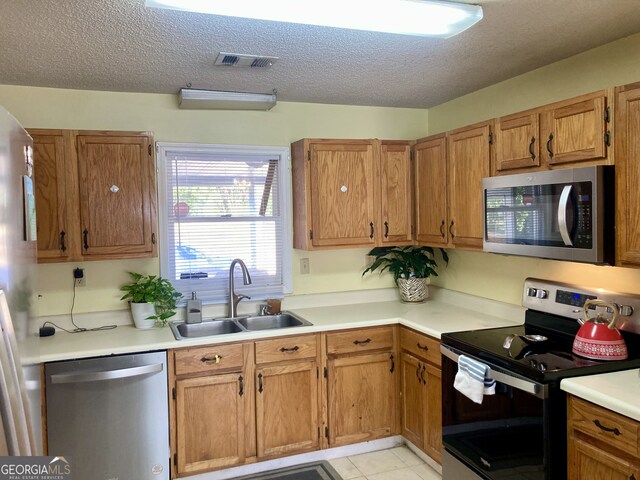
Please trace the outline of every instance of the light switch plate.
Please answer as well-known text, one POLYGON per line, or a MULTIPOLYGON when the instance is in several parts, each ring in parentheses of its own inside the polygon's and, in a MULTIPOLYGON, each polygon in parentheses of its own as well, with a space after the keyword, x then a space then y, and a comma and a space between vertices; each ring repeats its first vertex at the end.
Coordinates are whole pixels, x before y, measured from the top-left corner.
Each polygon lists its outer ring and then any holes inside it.
POLYGON ((304 275, 310 273, 310 263, 309 258, 300 258, 300 274, 304 275))

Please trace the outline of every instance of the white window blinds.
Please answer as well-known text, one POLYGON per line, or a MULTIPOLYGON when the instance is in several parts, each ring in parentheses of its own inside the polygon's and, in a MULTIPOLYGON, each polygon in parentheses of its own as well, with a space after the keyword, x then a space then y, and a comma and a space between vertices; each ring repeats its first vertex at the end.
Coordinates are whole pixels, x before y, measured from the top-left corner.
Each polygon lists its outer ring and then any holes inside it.
POLYGON ((194 290, 204 302, 221 303, 227 301, 229 267, 233 259, 240 258, 245 262, 251 274, 252 284, 248 286, 242 284, 240 268, 236 269, 238 290, 256 300, 275 296, 280 297, 290 289, 290 264, 291 246, 289 220, 290 177, 288 149, 273 147, 255 147, 215 145, 158 144, 164 194, 162 218, 166 248, 161 248, 162 273, 186 298, 194 290))

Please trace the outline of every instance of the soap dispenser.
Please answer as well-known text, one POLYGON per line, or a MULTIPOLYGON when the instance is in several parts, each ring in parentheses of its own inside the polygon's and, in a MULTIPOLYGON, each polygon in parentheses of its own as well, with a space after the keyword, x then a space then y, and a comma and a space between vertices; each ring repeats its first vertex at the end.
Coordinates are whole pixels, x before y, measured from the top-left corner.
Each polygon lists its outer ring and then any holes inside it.
POLYGON ((197 298, 196 292, 192 292, 191 299, 187 301, 187 323, 202 323, 202 301, 197 298))

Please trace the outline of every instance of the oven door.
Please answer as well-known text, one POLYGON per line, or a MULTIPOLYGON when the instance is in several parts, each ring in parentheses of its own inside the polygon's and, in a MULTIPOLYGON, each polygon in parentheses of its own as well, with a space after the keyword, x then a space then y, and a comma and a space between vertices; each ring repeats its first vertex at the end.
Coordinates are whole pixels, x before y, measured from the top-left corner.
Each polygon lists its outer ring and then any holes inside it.
MULTIPOLYGON (((556 461, 566 461, 566 454, 551 458, 550 436, 557 433, 551 424, 557 420, 551 412, 553 408, 548 386, 508 372, 504 369, 488 363, 492 370, 491 375, 496 381, 496 395, 485 396, 480 406, 453 388, 458 357, 462 352, 444 344, 441 348, 443 356, 442 386, 443 396, 443 444, 447 461, 443 463, 443 480, 458 480, 461 472, 467 472, 462 478, 477 479, 526 480, 561 479, 565 468, 556 461), (558 470, 557 475, 552 476, 553 470, 558 470)), ((566 450, 564 435, 559 431, 559 451, 566 450)), ((562 402, 554 406, 560 415, 565 411, 562 402)), ((565 423, 561 421, 560 428, 565 429, 565 423)))

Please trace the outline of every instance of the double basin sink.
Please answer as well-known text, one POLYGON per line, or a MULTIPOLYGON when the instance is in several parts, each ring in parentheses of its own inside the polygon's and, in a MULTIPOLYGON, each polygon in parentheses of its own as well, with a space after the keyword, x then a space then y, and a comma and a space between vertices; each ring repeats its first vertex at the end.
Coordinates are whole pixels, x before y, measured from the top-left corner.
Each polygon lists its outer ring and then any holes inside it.
POLYGON ((179 340, 190 338, 196 338, 245 332, 278 329, 312 325, 312 323, 290 312, 281 312, 280 314, 231 318, 204 320, 200 323, 170 322, 169 325, 176 339, 179 340))

